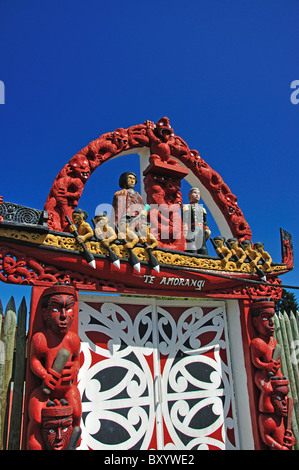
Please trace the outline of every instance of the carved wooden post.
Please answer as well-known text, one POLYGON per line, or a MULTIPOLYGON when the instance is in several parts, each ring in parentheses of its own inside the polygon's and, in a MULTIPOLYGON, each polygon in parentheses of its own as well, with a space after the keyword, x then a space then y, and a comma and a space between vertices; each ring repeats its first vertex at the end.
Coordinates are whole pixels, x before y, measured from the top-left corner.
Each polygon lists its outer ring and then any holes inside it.
POLYGON ((77 433, 77 428, 80 424, 81 416, 81 399, 76 383, 79 366, 80 340, 77 333, 78 327, 78 294, 75 288, 67 284, 57 284, 52 287, 34 292, 32 303, 29 350, 29 362, 27 370, 27 379, 28 387, 26 399, 28 414, 26 421, 27 428, 26 447, 30 450, 41 450, 45 449, 62 450, 67 448, 73 431, 77 433), (44 422, 50 419, 51 423, 51 428, 44 422), (49 436, 50 429, 54 430, 54 436, 49 436))

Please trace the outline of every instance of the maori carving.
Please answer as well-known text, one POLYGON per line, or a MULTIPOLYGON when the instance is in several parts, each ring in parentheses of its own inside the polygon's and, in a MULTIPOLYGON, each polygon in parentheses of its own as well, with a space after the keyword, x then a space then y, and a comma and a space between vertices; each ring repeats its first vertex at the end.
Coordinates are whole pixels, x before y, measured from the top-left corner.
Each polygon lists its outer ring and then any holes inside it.
POLYGON ((59 400, 55 399, 54 401, 48 400, 46 406, 42 408, 41 414, 42 418, 41 425, 41 432, 44 446, 46 450, 75 450, 76 447, 81 434, 81 430, 79 426, 73 427, 73 411, 72 407, 68 405, 67 401, 63 399, 59 400))
POLYGON ((288 269, 292 269, 294 264, 293 244, 292 239, 292 235, 288 232, 282 229, 280 229, 281 236, 282 254, 282 259, 283 263, 285 263, 288 269))
POLYGON ((232 231, 233 236, 239 239, 251 239, 251 230, 244 218, 243 214, 237 203, 237 198, 231 192, 218 173, 213 170, 199 155, 198 150, 190 150, 187 144, 179 137, 174 134, 167 118, 161 118, 155 126, 151 121, 125 129, 118 129, 114 132, 105 134, 93 141, 70 160, 57 176, 51 189, 44 208, 49 214, 48 224, 51 229, 59 231, 64 231, 66 227, 65 215, 71 216, 72 212, 77 206, 85 185, 91 173, 100 165, 123 151, 146 147, 150 147, 152 155, 158 155, 154 159, 176 166, 176 162, 172 157, 177 159, 187 166, 209 191, 216 203, 223 213, 232 231))
POLYGON ((24 285, 46 285, 55 284, 59 282, 66 284, 70 284, 78 286, 81 288, 90 290, 107 291, 109 290, 116 291, 125 287, 121 282, 106 281, 103 279, 98 279, 91 276, 82 274, 73 270, 60 269, 49 264, 45 265, 39 261, 16 250, 4 247, 0 248, 0 281, 10 283, 24 285))
MULTIPOLYGON (((63 438, 56 429, 57 439, 53 441, 49 440, 49 436, 45 439, 47 425, 42 421, 50 415, 47 404, 49 399, 57 405, 57 400, 62 400, 68 404, 68 408, 57 408, 53 411, 57 418, 64 416, 68 421, 69 426, 79 426, 81 417, 81 401, 78 389, 75 382, 80 366, 79 362, 80 342, 79 336, 70 328, 77 313, 77 303, 75 290, 72 286, 62 285, 57 285, 44 291, 42 299, 42 309, 45 326, 41 331, 37 331, 32 337, 30 345, 30 356, 29 360, 31 371, 41 381, 31 394, 28 406, 29 420, 27 446, 29 450, 42 450, 46 448, 58 446, 57 451, 65 448, 66 442, 72 433, 68 430, 63 438)), ((60 428, 62 423, 56 423, 56 428, 60 428)))
POLYGON ((272 449, 281 450, 290 450, 295 443, 295 440, 291 430, 291 407, 287 404, 293 402, 287 396, 289 390, 288 385, 288 380, 282 376, 280 358, 279 346, 274 336, 274 323, 273 319, 274 311, 274 302, 270 297, 253 301, 251 309, 252 322, 258 336, 252 339, 250 347, 252 363, 256 369, 254 379, 256 385, 260 392, 258 409, 259 411, 259 422, 260 432, 263 442, 272 449), (289 417, 287 424, 284 420, 289 417))
POLYGON ((44 228, 48 228, 47 223, 47 212, 39 210, 20 205, 13 203, 2 201, 0 204, 0 222, 11 222, 20 224, 41 226, 39 227, 44 228))
POLYGON ((159 246, 165 247, 181 251, 184 251, 186 242, 183 233, 183 224, 181 216, 182 200, 182 195, 180 191, 181 187, 181 178, 174 176, 168 176, 157 173, 154 170, 147 173, 144 178, 144 187, 147 194, 147 204, 157 206, 152 208, 150 214, 151 232, 159 242, 159 246))

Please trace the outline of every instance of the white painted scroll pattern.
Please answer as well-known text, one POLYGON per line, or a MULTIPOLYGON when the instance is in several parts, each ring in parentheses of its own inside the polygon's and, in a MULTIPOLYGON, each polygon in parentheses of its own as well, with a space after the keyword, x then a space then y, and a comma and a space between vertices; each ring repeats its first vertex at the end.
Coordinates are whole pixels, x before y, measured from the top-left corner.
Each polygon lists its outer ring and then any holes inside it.
MULTIPOLYGON (((206 310, 199 307, 187 308, 176 320, 169 310, 157 306, 157 316, 152 313, 153 305, 143 307, 133 321, 129 313, 119 305, 112 303, 103 303, 98 311, 84 303, 84 315, 80 316, 79 332, 82 343, 82 351, 84 361, 79 373, 79 388, 82 398, 83 417, 82 422, 82 444, 80 448, 103 449, 148 449, 156 425, 155 416, 158 395, 165 426, 172 442, 165 444, 165 449, 206 449, 210 448, 231 449, 235 446, 230 440, 227 430, 234 428, 234 421, 229 415, 232 404, 232 391, 229 365, 222 359, 221 348, 228 354, 228 344, 225 335, 225 324, 224 311, 222 307, 206 310), (153 351, 158 349, 163 365, 163 374, 158 369, 154 371, 153 351), (93 342, 90 338, 89 333, 105 335, 106 343, 93 342), (153 377, 158 378, 160 393, 156 393, 153 377), (113 443, 106 438, 113 435, 113 443), (153 329, 159 334, 153 336, 153 329), (153 337, 157 338, 153 345, 153 337), (99 355, 98 361, 94 355, 99 355)), ((158 442, 158 448, 163 448, 163 442, 158 442)))
POLYGON ((226 430, 234 428, 234 420, 228 416, 232 403, 232 389, 229 380, 231 379, 228 365, 221 359, 220 350, 228 347, 224 334, 225 328, 225 321, 222 308, 217 308, 205 314, 201 308, 197 307, 190 308, 181 314, 177 323, 168 311, 158 306, 158 324, 160 339, 159 349, 162 354, 167 357, 161 377, 162 413, 167 430, 173 442, 165 445, 165 449, 177 449, 202 450, 211 448, 224 449, 235 449, 235 444, 230 441, 226 430))
POLYGON ((82 353, 84 357, 84 362, 78 376, 78 386, 82 399, 82 443, 79 449, 148 449, 153 432, 155 423, 153 379, 149 364, 145 358, 152 356, 153 351, 152 336, 152 323, 151 306, 143 307, 133 322, 129 314, 119 305, 112 303, 103 303, 99 312, 84 303, 84 314, 80 316, 79 332, 82 343, 82 353), (107 347, 90 341, 89 333, 103 335, 108 338, 107 347), (100 356, 98 361, 93 358, 92 352, 100 356))

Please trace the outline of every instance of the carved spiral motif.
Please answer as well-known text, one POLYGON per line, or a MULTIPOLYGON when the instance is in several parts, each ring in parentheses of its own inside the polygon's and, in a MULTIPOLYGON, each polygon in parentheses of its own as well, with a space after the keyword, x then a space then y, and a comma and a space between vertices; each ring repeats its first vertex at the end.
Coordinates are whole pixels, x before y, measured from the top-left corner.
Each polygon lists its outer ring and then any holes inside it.
POLYGON ((39 221, 41 215, 41 211, 34 209, 7 202, 2 203, 4 204, 0 204, 0 215, 5 221, 14 222, 25 224, 37 224, 39 221))
POLYGON ((78 376, 78 386, 82 399, 82 440, 81 449, 160 449, 236 449, 235 423, 232 411, 233 405, 232 379, 228 359, 228 344, 225 331, 225 312, 223 307, 205 308, 198 307, 177 309, 170 307, 139 306, 136 315, 136 306, 112 303, 90 304, 80 302, 79 331, 83 363, 78 376))

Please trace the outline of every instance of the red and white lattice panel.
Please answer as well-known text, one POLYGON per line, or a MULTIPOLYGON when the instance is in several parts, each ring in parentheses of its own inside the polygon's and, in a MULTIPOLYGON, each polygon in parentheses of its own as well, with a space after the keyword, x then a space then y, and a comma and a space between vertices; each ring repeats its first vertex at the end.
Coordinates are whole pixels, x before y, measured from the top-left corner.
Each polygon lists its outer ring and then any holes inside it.
POLYGON ((82 401, 82 442, 79 449, 127 450, 166 449, 200 450, 205 449, 238 449, 236 422, 234 414, 234 401, 226 325, 225 303, 219 302, 185 302, 178 303, 146 299, 92 296, 81 296, 79 312, 79 333, 81 340, 81 368, 77 379, 82 401))

